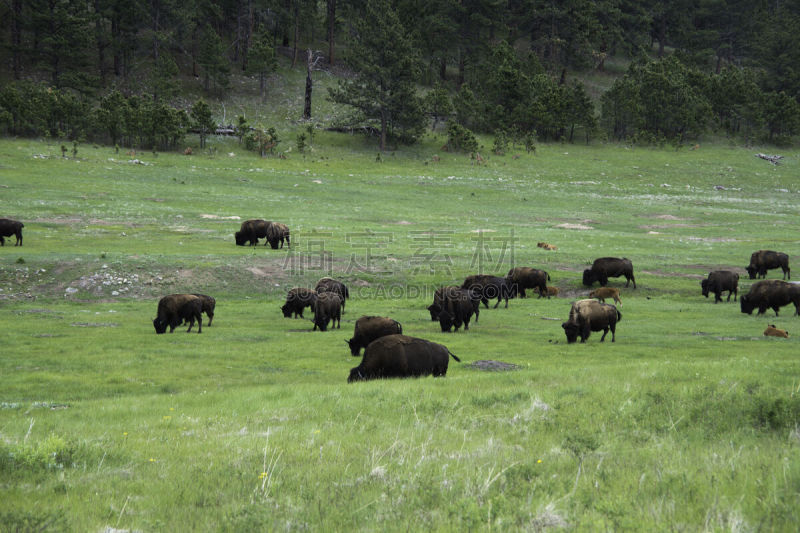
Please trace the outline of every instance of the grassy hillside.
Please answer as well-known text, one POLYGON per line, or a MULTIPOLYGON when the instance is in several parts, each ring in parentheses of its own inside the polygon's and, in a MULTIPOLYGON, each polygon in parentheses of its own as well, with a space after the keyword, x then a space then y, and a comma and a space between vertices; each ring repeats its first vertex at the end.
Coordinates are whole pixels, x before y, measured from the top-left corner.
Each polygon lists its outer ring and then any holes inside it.
MULTIPOLYGON (((711 269, 730 268, 743 275, 751 251, 766 247, 798 256, 798 152, 787 152, 780 167, 754 157, 757 151, 715 145, 680 151, 603 146, 541 145, 535 153, 493 157, 479 167, 465 155, 440 153, 436 138, 376 160, 374 146, 356 137, 320 132, 309 154, 290 153, 288 159, 258 159, 227 139, 212 139, 213 153, 129 155, 82 145, 76 158, 61 158, 57 143, 0 140, 1 215, 24 221, 24 247, 0 247, 0 375, 0 522, 12 530, 97 531, 106 529, 155 530, 582 530, 794 530, 800 507, 800 410, 796 323, 791 306, 763 317, 742 315, 738 303, 715 304, 701 296, 699 282, 711 269), (367 314, 389 315, 401 322, 405 333, 443 343, 464 362, 451 362, 447 377, 346 384, 349 369, 358 363, 345 346, 357 317, 367 314), (434 289, 479 271, 504 275, 513 264, 547 269, 561 297, 513 299, 506 308, 484 310, 468 332, 443 334, 425 311, 434 289), (594 257, 627 256, 634 264, 638 289, 611 280, 622 292, 621 319, 614 344, 594 333, 585 344, 567 345, 561 327, 571 301, 587 295, 579 277, 594 257), (291 286, 311 286, 325 274, 341 279, 352 288, 340 331, 311 332, 311 321, 283 318, 279 308, 291 286), (160 295, 192 291, 214 295, 218 302, 214 324, 201 333, 156 335, 151 324, 160 295), (242 220, 255 217, 286 222, 293 232, 291 249, 236 247, 232 235, 242 220), (516 370, 492 373, 479 368, 482 359, 516 364, 516 370), (767 322, 791 331, 789 340, 762 337, 767 322), (535 247, 539 240, 559 246, 551 253, 535 247)), ((741 294, 752 282, 742 278, 741 294)))

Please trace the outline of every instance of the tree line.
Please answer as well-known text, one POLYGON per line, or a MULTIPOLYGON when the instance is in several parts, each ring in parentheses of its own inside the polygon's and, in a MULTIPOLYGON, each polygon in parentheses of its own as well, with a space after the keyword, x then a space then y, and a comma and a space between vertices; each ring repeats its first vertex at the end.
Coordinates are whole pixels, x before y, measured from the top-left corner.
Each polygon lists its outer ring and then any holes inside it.
POLYGON ((0 121, 7 132, 20 135, 51 134, 170 148, 191 124, 190 114, 173 105, 179 93, 178 74, 195 76, 209 95, 224 96, 233 71, 258 77, 263 96, 268 74, 276 68, 276 48, 290 56, 293 66, 303 62, 306 49, 321 48, 328 66, 343 65, 353 73, 326 96, 354 111, 342 126, 377 132, 382 149, 387 143, 412 142, 427 128, 445 120, 462 128, 453 134, 473 131, 503 137, 572 140, 597 135, 650 142, 680 141, 714 130, 742 138, 789 142, 800 130, 800 0, 763 1, 721 0, 214 0, 9 0, 0 5, 0 16, 9 21, 1 54, 6 76, 13 80, 0 91, 0 121), (630 67, 595 104, 584 85, 574 82, 576 72, 605 71, 611 57, 628 59, 630 67), (131 115, 140 114, 139 126, 122 135, 110 124, 110 98, 125 101, 125 124, 136 124, 131 115), (26 100, 48 103, 24 110, 26 100))

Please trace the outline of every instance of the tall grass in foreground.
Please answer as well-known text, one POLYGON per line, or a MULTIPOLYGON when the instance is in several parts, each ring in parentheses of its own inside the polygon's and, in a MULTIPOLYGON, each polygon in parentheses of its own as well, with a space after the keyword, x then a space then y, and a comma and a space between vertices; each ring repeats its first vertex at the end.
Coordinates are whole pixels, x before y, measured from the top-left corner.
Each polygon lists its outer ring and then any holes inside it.
POLYGON ((306 159, 258 160, 230 145, 216 158, 160 154, 133 165, 109 150, 85 148, 82 159, 33 158, 53 148, 43 143, 1 141, 3 215, 25 221, 25 247, 0 247, 0 376, 0 523, 5 530, 100 531, 109 528, 147 531, 366 530, 756 530, 793 531, 800 516, 800 378, 793 308, 763 317, 742 315, 737 303, 714 304, 700 295, 699 280, 713 267, 743 269, 752 250, 769 247, 797 256, 797 153, 775 168, 744 150, 717 147, 690 152, 548 145, 518 159, 494 157, 481 168, 450 154, 433 164, 427 144, 375 163, 373 153, 320 148, 306 159), (389 315, 401 322, 406 333, 446 344, 464 363, 451 362, 447 378, 345 384, 349 369, 358 364, 345 345, 357 317, 367 314, 389 315), (445 334, 429 318, 430 288, 457 281, 479 269, 503 275, 513 262, 547 269, 562 298, 512 300, 507 308, 484 310, 468 332, 445 334), (623 289, 617 342, 566 345, 561 327, 572 300, 585 295, 579 273, 593 258, 606 255, 628 256, 634 264, 639 289, 623 289), (312 333, 310 320, 284 319, 278 309, 289 286, 309 286, 327 272, 347 282, 353 292, 340 330, 312 333), (157 297, 182 290, 206 292, 218 298, 214 325, 196 333, 153 334, 157 297), (292 250, 236 248, 232 234, 240 224, 229 215, 285 221, 296 236, 292 250), (470 365, 483 359, 518 365, 512 372, 485 372, 470 365), (790 330, 789 340, 762 337, 767 322, 790 330), (535 248, 537 240, 558 245, 556 253, 535 248))

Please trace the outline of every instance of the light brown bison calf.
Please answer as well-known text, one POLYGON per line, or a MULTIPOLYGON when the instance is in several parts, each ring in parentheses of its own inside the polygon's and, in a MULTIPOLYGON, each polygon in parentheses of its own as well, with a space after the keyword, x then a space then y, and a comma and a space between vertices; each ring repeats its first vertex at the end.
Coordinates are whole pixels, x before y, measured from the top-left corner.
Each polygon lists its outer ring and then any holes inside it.
POLYGON ((590 291, 589 296, 591 298, 596 298, 600 301, 604 303, 606 298, 613 298, 614 302, 621 305, 621 301, 619 295, 619 288, 603 287, 590 291))
POLYGON ((787 331, 782 329, 776 328, 775 325, 768 325, 764 332, 764 336, 771 336, 784 338, 788 338, 789 336, 787 331))

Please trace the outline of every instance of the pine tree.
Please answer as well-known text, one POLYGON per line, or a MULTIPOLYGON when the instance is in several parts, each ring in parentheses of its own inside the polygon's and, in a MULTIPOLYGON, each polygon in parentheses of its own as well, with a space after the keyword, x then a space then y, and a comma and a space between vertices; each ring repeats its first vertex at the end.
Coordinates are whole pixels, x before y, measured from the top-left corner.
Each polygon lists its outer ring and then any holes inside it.
POLYGON ((192 107, 190 113, 192 121, 192 125, 198 132, 200 140, 200 149, 204 148, 206 143, 206 138, 210 132, 215 131, 216 127, 210 108, 201 98, 192 107))

